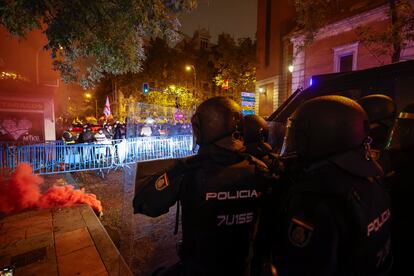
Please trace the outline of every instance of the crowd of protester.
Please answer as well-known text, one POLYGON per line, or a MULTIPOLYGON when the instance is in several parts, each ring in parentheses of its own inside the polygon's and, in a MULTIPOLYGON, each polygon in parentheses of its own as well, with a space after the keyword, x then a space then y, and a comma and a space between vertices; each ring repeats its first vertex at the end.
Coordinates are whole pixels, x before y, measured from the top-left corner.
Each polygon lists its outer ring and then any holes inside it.
POLYGON ((128 137, 138 137, 161 136, 186 135, 193 133, 191 129, 191 124, 189 120, 184 118, 180 119, 172 118, 157 117, 153 118, 148 116, 146 119, 139 118, 136 123, 132 124, 129 129, 128 137))
MULTIPOLYGON (((107 143, 112 140, 125 139, 127 136, 127 124, 116 121, 113 125, 105 123, 101 125, 92 125, 88 124, 80 125, 71 125, 63 132, 62 139, 66 144, 85 143, 107 143)), ((156 118, 148 117, 145 119, 140 119, 133 123, 128 123, 128 138, 137 137, 150 137, 182 135, 192 135, 191 122, 186 118, 178 119, 173 118, 169 119, 161 117, 156 118)))
POLYGON ((116 121, 113 125, 105 123, 102 125, 91 125, 87 124, 81 125, 71 125, 63 132, 62 139, 65 144, 91 143, 100 143, 102 144, 109 143, 113 140, 124 139, 126 138, 126 124, 116 121))

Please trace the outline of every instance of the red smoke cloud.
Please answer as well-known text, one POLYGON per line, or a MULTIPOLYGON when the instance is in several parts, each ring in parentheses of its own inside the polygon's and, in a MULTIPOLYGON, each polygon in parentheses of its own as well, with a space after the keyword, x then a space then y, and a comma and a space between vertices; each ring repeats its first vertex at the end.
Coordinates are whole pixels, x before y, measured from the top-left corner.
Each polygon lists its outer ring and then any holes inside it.
POLYGON ((68 207, 72 206, 75 204, 88 204, 97 212, 102 212, 102 207, 101 202, 97 200, 96 195, 85 193, 84 189, 79 190, 75 190, 73 186, 69 185, 63 186, 58 186, 54 185, 42 194, 40 190, 40 187, 43 182, 42 178, 33 174, 30 165, 26 164, 20 164, 9 180, 0 179, 0 213, 6 213, 6 214, 30 208, 45 208, 68 207))

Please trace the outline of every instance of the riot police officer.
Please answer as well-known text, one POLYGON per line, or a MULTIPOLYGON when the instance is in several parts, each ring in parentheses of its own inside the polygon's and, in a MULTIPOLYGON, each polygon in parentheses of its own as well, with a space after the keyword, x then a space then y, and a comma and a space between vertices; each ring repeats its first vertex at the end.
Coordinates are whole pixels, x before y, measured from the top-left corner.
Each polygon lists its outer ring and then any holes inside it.
POLYGON ((267 139, 269 132, 269 128, 266 121, 261 117, 257 115, 246 115, 243 119, 243 137, 246 148, 246 152, 256 157, 257 158, 261 159, 267 155, 272 151, 272 147, 267 143, 267 139))
POLYGON ((389 159, 386 153, 383 151, 388 138, 388 136, 395 119, 397 110, 395 102, 388 96, 380 94, 374 94, 360 98, 357 102, 360 104, 367 114, 370 122, 369 136, 373 139, 370 145, 372 157, 376 159, 381 165, 385 172, 389 172, 389 159))
POLYGON ((406 275, 407 271, 412 271, 412 256, 409 254, 414 246, 414 239, 412 233, 412 216, 414 209, 411 203, 414 192, 414 187, 412 184, 412 173, 414 169, 414 102, 405 107, 399 115, 391 132, 390 137, 386 146, 386 151, 390 154, 391 167, 392 171, 387 178, 387 182, 391 197, 391 210, 393 215, 392 224, 392 241, 394 256, 393 272, 392 275, 406 275))
POLYGON ((214 97, 203 102, 197 109, 192 118, 192 126, 196 141, 200 147, 197 156, 178 161, 177 165, 165 172, 154 175, 149 184, 137 191, 134 200, 134 211, 155 217, 167 212, 172 205, 178 201, 182 203, 182 238, 181 265, 157 274, 158 275, 243 275, 248 272, 252 254, 251 250, 263 186, 267 186, 268 180, 265 176, 267 172, 263 163, 243 153, 244 147, 241 135, 242 125, 242 117, 239 105, 227 97, 214 97))
POLYGON ((390 208, 387 193, 375 180, 381 171, 377 164, 371 160, 366 143, 369 129, 367 116, 363 109, 355 101, 339 96, 324 96, 307 101, 296 110, 290 119, 281 156, 295 156, 299 165, 296 174, 292 175, 293 183, 286 193, 281 221, 280 239, 277 245, 282 247, 277 268, 281 275, 382 275, 388 271, 391 263, 390 248, 390 208))
POLYGON ((278 155, 275 153, 270 144, 267 143, 269 132, 269 127, 265 119, 257 115, 246 115, 243 119, 243 138, 245 145, 247 153, 259 159, 265 163, 269 170, 278 176, 283 172, 284 167, 278 155))

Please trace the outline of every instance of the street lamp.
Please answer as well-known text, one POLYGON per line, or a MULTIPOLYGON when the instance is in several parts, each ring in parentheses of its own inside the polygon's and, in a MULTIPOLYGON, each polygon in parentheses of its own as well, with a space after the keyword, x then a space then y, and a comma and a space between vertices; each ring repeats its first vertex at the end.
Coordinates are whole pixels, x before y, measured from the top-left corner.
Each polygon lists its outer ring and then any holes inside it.
POLYGON ((186 65, 185 68, 185 70, 189 72, 192 71, 193 71, 194 80, 194 84, 193 86, 194 90, 194 94, 195 94, 196 88, 196 70, 194 66, 195 65, 186 65))
MULTIPOLYGON (((85 98, 87 98, 89 100, 93 98, 92 94, 88 92, 84 93, 85 98)), ((96 97, 94 97, 95 105, 95 118, 98 119, 97 116, 97 101, 96 97)))

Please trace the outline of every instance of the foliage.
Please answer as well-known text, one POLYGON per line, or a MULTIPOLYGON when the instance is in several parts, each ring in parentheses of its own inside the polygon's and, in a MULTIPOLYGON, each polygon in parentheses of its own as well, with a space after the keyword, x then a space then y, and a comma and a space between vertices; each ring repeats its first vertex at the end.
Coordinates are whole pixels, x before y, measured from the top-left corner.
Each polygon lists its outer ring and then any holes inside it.
POLYGON ((177 107, 183 109, 190 109, 199 103, 194 96, 187 88, 171 86, 167 88, 163 91, 153 91, 146 95, 143 95, 143 102, 158 105, 172 107, 177 107))
POLYGON ((80 117, 91 116, 95 114, 95 102, 93 101, 87 101, 82 97, 70 97, 67 102, 67 103, 63 108, 63 113, 65 118, 73 118, 80 117))
POLYGON ((338 4, 339 4, 339 0, 335 3, 335 1, 325 0, 295 0, 295 4, 297 16, 297 20, 296 18, 298 28, 304 33, 305 37, 305 44, 311 43, 315 37, 319 29, 326 25, 329 17, 334 11, 338 9, 338 6, 334 4, 338 4))
MULTIPOLYGON (((165 39, 159 38, 151 39, 145 47, 146 59, 143 64, 143 70, 138 73, 130 73, 117 76, 111 75, 104 78, 98 86, 97 97, 103 99, 115 90, 122 92, 125 101, 146 103, 164 106, 174 107, 178 106, 184 109, 191 108, 203 100, 215 95, 216 85, 221 85, 221 81, 225 78, 230 79, 230 89, 234 95, 240 95, 239 92, 254 89, 255 79, 255 44, 249 39, 240 39, 237 43, 228 35, 222 34, 218 45, 212 49, 197 49, 194 39, 184 39, 174 46, 170 45, 165 39), (145 82, 149 83, 151 92, 145 96, 142 91, 142 84, 145 82), (186 65, 194 65, 191 71, 184 70, 186 65), (197 85, 193 86, 196 78, 197 85)), ((229 95, 228 91, 224 92, 229 95)))
POLYGON ((255 80, 256 51, 254 42, 249 38, 240 38, 237 42, 230 36, 226 34, 221 34, 218 39, 218 44, 215 50, 215 54, 213 62, 214 66, 217 71, 215 78, 216 85, 221 87, 227 80, 229 85, 229 89, 232 89, 237 92, 252 90, 254 90, 255 80))
MULTIPOLYGON (((408 0, 383 0, 382 3, 387 3, 389 7, 389 15, 388 13, 389 24, 388 28, 382 31, 374 30, 370 27, 365 26, 354 29, 356 33, 365 44, 374 56, 377 56, 391 53, 392 61, 395 62, 399 60, 401 51, 410 41, 414 41, 414 15, 412 1, 408 0)), ((336 18, 341 18, 341 14, 345 16, 365 6, 373 6, 378 5, 378 2, 359 3, 362 1, 350 0, 346 1, 342 0, 295 0, 295 4, 297 15, 297 25, 304 35, 304 44, 299 46, 299 50, 312 42, 320 29, 332 20, 336 18)))
POLYGON ((362 26, 356 29, 356 33, 360 36, 374 55, 379 56, 389 54, 389 49, 392 49, 391 57, 393 62, 399 61, 401 52, 409 43, 414 41, 414 12, 413 7, 409 0, 398 0, 400 1, 388 0, 390 8, 388 15, 391 23, 388 28, 382 31, 374 31, 372 27, 366 26, 362 26))
POLYGON ((165 39, 159 38, 149 40, 145 48, 146 59, 142 65, 142 71, 138 73, 130 73, 117 76, 109 76, 108 79, 117 84, 118 87, 126 97, 142 93, 142 85, 145 81, 150 84, 150 89, 163 90, 171 84, 179 85, 184 84, 188 76, 184 70, 185 64, 185 60, 184 56, 179 48, 170 46, 165 39))
POLYGON ((106 74, 120 75, 130 73, 138 73, 142 68, 142 63, 145 58, 143 47, 145 39, 155 36, 162 36, 171 41, 176 40, 179 23, 174 14, 178 12, 191 10, 196 4, 196 0, 112 0, 108 1, 94 0, 83 1, 79 0, 68 1, 60 0, 41 0, 37 1, 17 0, 4 0, 0 8, 0 22, 8 31, 17 36, 22 37, 34 29, 42 29, 48 38, 46 49, 51 49, 55 68, 59 70, 64 80, 68 82, 79 81, 83 87, 92 86, 106 74))

